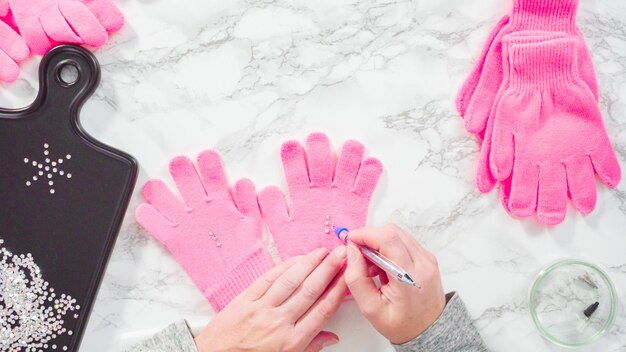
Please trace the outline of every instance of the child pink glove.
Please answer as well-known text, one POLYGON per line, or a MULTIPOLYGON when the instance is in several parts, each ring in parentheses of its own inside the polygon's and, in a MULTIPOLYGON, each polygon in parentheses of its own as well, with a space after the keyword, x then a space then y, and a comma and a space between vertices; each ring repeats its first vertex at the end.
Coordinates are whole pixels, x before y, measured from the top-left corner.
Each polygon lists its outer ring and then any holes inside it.
POLYGON ((42 55, 58 43, 83 44, 95 47, 102 46, 108 39, 107 31, 114 31, 120 28, 123 23, 123 18, 117 10, 109 0, 8 0, 16 23, 22 36, 34 54, 42 55))
POLYGON ((308 136, 306 152, 297 141, 289 141, 283 144, 281 153, 291 204, 287 206, 283 193, 276 187, 268 187, 259 194, 258 198, 262 213, 276 244, 279 253, 282 259, 304 254, 320 247, 331 249, 342 244, 332 232, 331 226, 351 228, 360 228, 365 226, 369 202, 382 172, 382 165, 377 159, 369 158, 363 160, 364 148, 360 142, 348 141, 344 145, 334 168, 333 155, 327 135, 315 133, 308 136))
MULTIPOLYGON (((19 77, 19 64, 28 58, 30 52, 28 47, 20 35, 15 32, 11 27, 1 20, 0 21, 0 82, 13 82, 19 77)), ((1 7, 0 10, 4 10, 1 7)))
POLYGON ((485 130, 488 119, 503 78, 502 57, 502 39, 505 35, 519 31, 531 30, 564 32, 576 39, 579 62, 580 75, 590 88, 594 96, 599 97, 593 64, 583 36, 576 26, 575 22, 578 0, 514 0, 514 5, 509 21, 499 32, 491 42, 486 56, 480 70, 480 77, 475 87, 471 84, 475 81, 472 74, 459 93, 457 100, 467 101, 467 96, 471 93, 471 98, 463 115, 466 129, 469 133, 479 134, 485 130))
POLYGON ((176 157, 170 164, 170 172, 182 196, 184 203, 170 191, 161 180, 149 180, 144 187, 143 192, 148 203, 140 205, 136 212, 136 220, 166 247, 183 267, 214 308, 219 311, 267 270, 273 267, 273 261, 265 249, 262 240, 262 222, 254 186, 251 181, 244 179, 237 182, 231 194, 219 155, 214 151, 205 151, 199 155, 197 160, 199 176, 192 161, 184 157, 176 157))
POLYGON ((512 214, 519 216, 529 216, 536 210, 540 221, 546 224, 557 224, 563 221, 566 211, 568 191, 576 209, 585 215, 595 208, 596 194, 594 171, 604 183, 612 187, 616 186, 621 178, 621 170, 607 135, 595 97, 587 84, 581 78, 580 70, 577 65, 578 39, 569 37, 536 43, 514 44, 509 48, 510 72, 510 85, 499 102, 494 123, 490 158, 491 170, 496 180, 505 181, 512 177, 510 185, 505 184, 505 192, 509 192, 508 207, 512 214))
POLYGON ((491 150, 491 144, 493 128, 493 122, 496 118, 497 107, 503 94, 509 87, 509 69, 510 65, 509 58, 509 49, 512 44, 535 43, 548 40, 567 37, 567 33, 559 32, 527 31, 521 31, 512 33, 503 37, 502 42, 502 54, 503 80, 495 100, 488 120, 483 142, 481 146, 479 159, 476 176, 476 185, 480 192, 484 193, 488 193, 494 188, 496 181, 491 172, 489 158, 491 150))

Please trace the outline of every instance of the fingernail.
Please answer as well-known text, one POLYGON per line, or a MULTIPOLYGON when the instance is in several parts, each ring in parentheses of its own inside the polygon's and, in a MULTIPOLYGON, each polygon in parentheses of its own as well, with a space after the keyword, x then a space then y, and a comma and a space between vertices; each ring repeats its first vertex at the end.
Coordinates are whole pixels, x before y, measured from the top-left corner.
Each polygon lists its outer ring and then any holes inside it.
POLYGON ((357 259, 357 250, 354 246, 350 245, 349 244, 347 251, 347 256, 349 261, 353 261, 353 260, 357 259))
POLYGON ((338 344, 339 342, 339 340, 327 340, 322 343, 322 346, 323 348, 338 344))
POLYGON ((335 255, 340 259, 344 260, 346 257, 346 247, 344 246, 340 246, 335 249, 335 255))
POLYGON ((324 247, 320 248, 318 248, 318 249, 314 251, 314 254, 317 258, 322 259, 327 255, 328 251, 328 249, 324 247))

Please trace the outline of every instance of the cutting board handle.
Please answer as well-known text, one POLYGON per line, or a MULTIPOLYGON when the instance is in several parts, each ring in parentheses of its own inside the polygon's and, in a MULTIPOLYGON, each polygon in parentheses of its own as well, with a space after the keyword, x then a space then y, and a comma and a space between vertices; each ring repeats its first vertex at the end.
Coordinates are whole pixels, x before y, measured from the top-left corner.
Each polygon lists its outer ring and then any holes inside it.
POLYGON ((49 111, 55 111, 45 119, 51 119, 60 118, 66 121, 60 121, 66 124, 69 115, 72 125, 79 125, 77 120, 79 110, 83 103, 93 92, 100 82, 100 69, 96 58, 87 50, 77 46, 63 45, 55 48, 45 55, 40 66, 40 90, 37 98, 31 108, 45 107, 49 111))
POLYGON ((57 126, 61 128, 70 125, 81 130, 78 118, 80 109, 85 101, 91 95, 98 85, 100 80, 100 70, 98 62, 91 52, 78 46, 68 45, 62 45, 54 48, 44 56, 40 65, 39 76, 39 92, 34 102, 29 107, 18 109, 6 109, 0 108, 0 120, 5 119, 36 118, 44 118, 46 122, 57 126), (38 111, 45 111, 45 114, 37 114, 38 111))

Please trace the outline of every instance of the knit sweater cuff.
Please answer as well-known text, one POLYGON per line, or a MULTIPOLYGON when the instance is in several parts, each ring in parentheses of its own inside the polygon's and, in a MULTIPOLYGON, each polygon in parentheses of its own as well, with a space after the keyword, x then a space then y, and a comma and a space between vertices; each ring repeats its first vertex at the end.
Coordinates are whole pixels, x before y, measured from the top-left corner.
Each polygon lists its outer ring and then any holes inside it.
POLYGON ((415 351, 426 352, 453 352, 457 351, 472 352, 486 352, 487 350, 482 341, 482 339, 473 324, 465 306, 458 294, 452 292, 447 295, 448 300, 447 304, 439 318, 424 332, 414 339, 401 345, 393 345, 397 352, 411 352, 415 351))
POLYGON ((167 327, 149 339, 125 351, 128 352, 169 352, 173 351, 182 352, 198 352, 192 335, 185 321, 180 321, 167 327))
POLYGON ((511 16, 511 25, 514 31, 519 30, 538 30, 563 31, 572 34, 576 34, 576 16, 578 5, 578 0, 515 0, 511 16))

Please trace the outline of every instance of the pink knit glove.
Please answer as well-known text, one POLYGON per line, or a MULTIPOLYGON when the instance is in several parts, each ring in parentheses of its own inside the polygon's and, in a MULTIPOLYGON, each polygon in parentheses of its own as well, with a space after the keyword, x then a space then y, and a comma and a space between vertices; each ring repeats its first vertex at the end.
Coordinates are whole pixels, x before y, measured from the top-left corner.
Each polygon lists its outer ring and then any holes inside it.
POLYGON ((273 265, 272 260, 264 248, 262 240, 262 221, 256 198, 255 188, 251 181, 244 179, 237 182, 231 194, 219 155, 214 151, 205 151, 199 155, 197 160, 199 176, 192 162, 185 157, 176 157, 170 164, 170 172, 182 196, 184 203, 170 191, 161 180, 149 180, 144 187, 143 192, 148 203, 140 205, 136 212, 136 220, 166 247, 183 267, 217 312, 273 265))
POLYGON ((337 161, 336 167, 333 167, 333 155, 327 135, 315 132, 307 138, 307 152, 297 141, 289 141, 283 144, 281 154, 291 202, 289 209, 281 191, 276 187, 268 187, 259 194, 258 198, 262 213, 272 234, 281 258, 286 259, 290 257, 305 254, 319 247, 326 247, 330 249, 342 244, 332 232, 331 227, 336 226, 356 229, 365 226, 369 202, 382 172, 382 165, 377 159, 369 158, 363 160, 364 148, 360 142, 350 141, 345 143, 337 161))
POLYGON ((9 7, 8 0, 0 0, 0 17, 4 17, 8 15, 10 9, 9 7))
POLYGON ((507 15, 498 21, 490 33, 482 50, 478 60, 474 65, 473 69, 460 88, 455 102, 457 110, 461 116, 464 116, 473 94, 480 79, 487 56, 494 41, 500 32, 509 22, 509 16, 507 15))
POLYGON ((511 192, 508 198, 508 208, 512 214, 519 216, 530 216, 535 210, 541 222, 552 225, 562 222, 566 214, 568 191, 576 209, 585 215, 595 208, 596 194, 594 171, 606 185, 613 187, 621 180, 621 170, 607 135, 597 103, 590 89, 582 79, 577 64, 578 40, 570 37, 537 43, 515 44, 509 48, 510 72, 510 85, 508 90, 504 93, 498 106, 493 128, 492 149, 490 155, 491 170, 497 180, 504 181, 512 177, 510 186, 505 184, 505 192, 511 192))
POLYGON ((567 37, 567 33, 559 32, 529 31, 514 32, 503 37, 502 42, 502 56, 503 80, 495 100, 488 120, 483 142, 481 146, 479 159, 476 176, 476 185, 480 192, 484 193, 488 193, 494 188, 496 181, 491 172, 489 159, 493 129, 493 123, 496 118, 497 107, 501 99, 502 95, 506 92, 510 85, 509 69, 510 65, 509 56, 509 49, 512 44, 535 43, 548 40, 567 37))
MULTIPOLYGON (((479 134, 484 131, 498 91, 503 79, 502 56, 502 38, 506 35, 514 32, 528 30, 551 31, 562 31, 576 38, 579 61, 580 76, 591 89, 597 100, 598 92, 596 79, 592 60, 583 36, 576 26, 575 22, 578 0, 515 0, 509 22, 503 27, 490 44, 480 75, 480 79, 473 90, 467 108, 464 113, 465 128, 469 133, 479 134)), ((469 88, 464 86, 459 96, 467 96, 472 87, 471 82, 476 81, 470 76, 469 88)), ((467 97, 462 99, 467 102, 467 97)))
POLYGON ((104 45, 108 38, 108 33, 119 29, 123 23, 123 18, 121 14, 109 0, 8 0, 16 23, 22 36, 34 54, 42 55, 58 43, 83 44, 90 46, 97 47, 104 45))
MULTIPOLYGON (((1 20, 0 21, 0 82, 13 82, 19 77, 19 64, 23 61, 27 59, 30 54, 28 47, 20 35, 15 32, 11 27, 1 20)), ((0 17, 2 11, 6 11, 7 9, 0 6, 0 17)))

